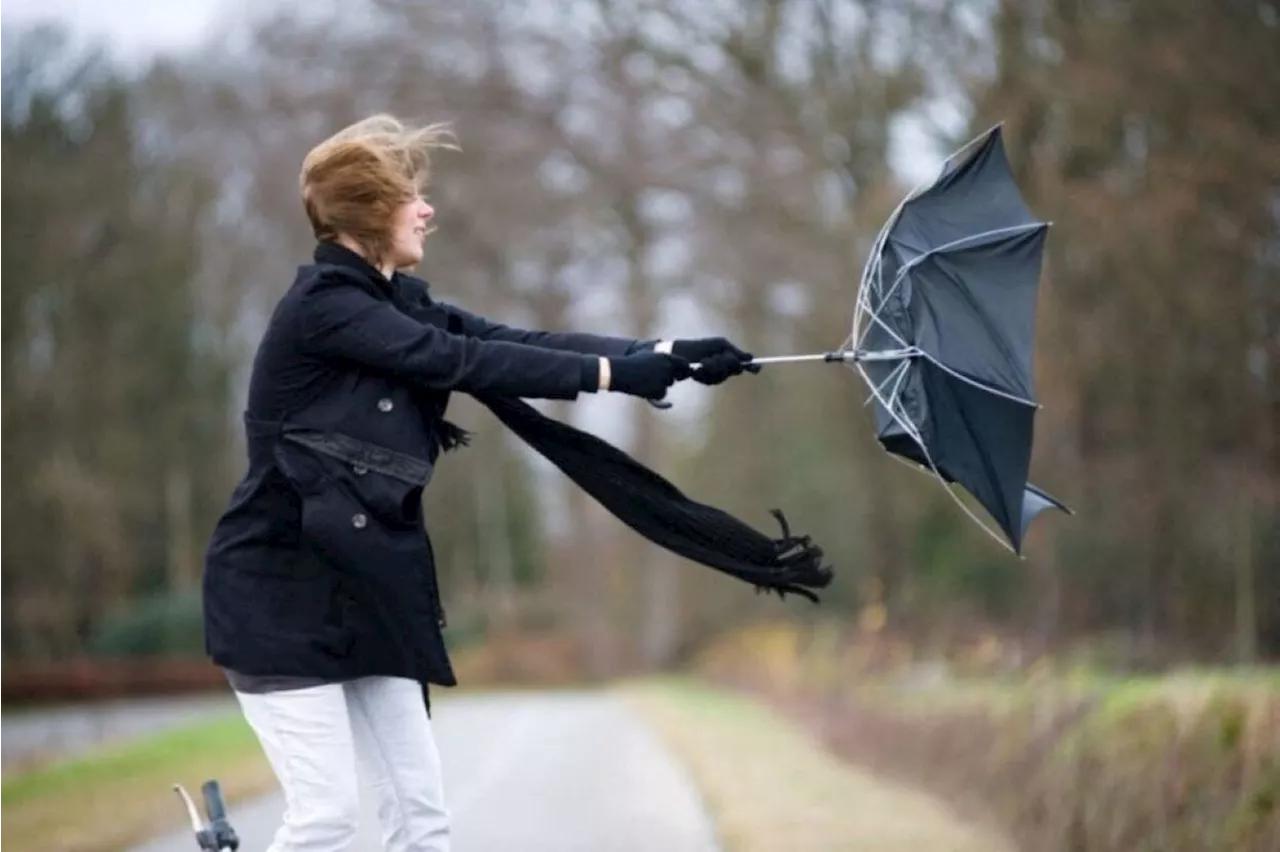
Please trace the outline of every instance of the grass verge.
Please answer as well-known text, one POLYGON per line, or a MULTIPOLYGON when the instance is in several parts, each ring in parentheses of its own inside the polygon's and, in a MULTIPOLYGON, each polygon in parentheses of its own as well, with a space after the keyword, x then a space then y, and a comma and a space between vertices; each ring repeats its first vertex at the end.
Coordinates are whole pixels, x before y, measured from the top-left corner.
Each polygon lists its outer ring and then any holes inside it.
POLYGON ((219 778, 229 801, 266 791, 275 781, 250 728, 238 713, 163 732, 145 740, 102 749, 85 756, 6 777, 2 789, 4 849, 58 852, 117 852, 160 832, 180 827, 187 821, 179 800, 172 790, 173 782, 182 782, 198 801, 200 785, 209 778, 219 778))
POLYGON ((865 663, 880 651, 873 638, 775 626, 729 635, 701 658, 700 673, 712 681, 745 692, 816 729, 836 754, 888 777, 923 786, 960 808, 998 819, 1005 836, 1034 852, 1206 852, 1273 852, 1280 849, 1280 677, 1275 669, 1222 670, 1199 669, 1135 676, 1059 667, 1047 658, 1023 670, 980 672, 963 660, 928 660, 910 666, 910 656, 875 667, 865 663))
POLYGON ((809 735, 763 705, 749 699, 681 678, 630 683, 619 689, 689 769, 717 825, 724 852, 791 852, 855 850, 862 852, 999 852, 1010 848, 1000 837, 960 819, 937 799, 867 773, 839 760, 809 735))

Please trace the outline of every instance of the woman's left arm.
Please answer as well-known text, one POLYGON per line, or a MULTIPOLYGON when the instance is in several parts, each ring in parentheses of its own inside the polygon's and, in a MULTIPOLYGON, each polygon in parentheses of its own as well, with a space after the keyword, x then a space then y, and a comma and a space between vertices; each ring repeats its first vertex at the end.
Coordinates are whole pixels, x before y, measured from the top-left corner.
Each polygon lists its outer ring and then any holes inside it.
POLYGON ((694 380, 704 385, 717 385, 743 372, 759 373, 761 366, 751 364, 752 355, 722 337, 715 337, 681 340, 638 340, 581 333, 560 333, 514 329, 469 313, 453 306, 445 306, 447 310, 460 318, 464 334, 487 340, 505 341, 545 348, 611 357, 617 357, 652 350, 675 355, 700 365, 693 375, 694 380))
POLYGON ((675 355, 700 364, 701 368, 693 376, 701 384, 715 385, 743 372, 758 373, 760 365, 751 365, 752 356, 723 337, 715 337, 686 340, 654 339, 636 339, 577 332, 554 332, 517 329, 494 322, 453 305, 429 301, 425 282, 406 275, 403 280, 409 300, 423 306, 432 304, 452 317, 451 326, 464 335, 484 340, 509 342, 549 349, 609 357, 618 357, 651 350, 675 355))
POLYGON ((450 313, 461 319, 463 334, 485 340, 505 341, 544 348, 611 357, 619 357, 653 349, 659 341, 655 339, 636 339, 577 332, 554 332, 519 329, 496 323, 452 305, 442 305, 450 313))
MULTIPOLYGON (((510 342, 542 348, 609 357, 618 357, 653 350, 660 341, 653 339, 640 340, 629 338, 574 332, 553 332, 518 329, 494 322, 453 305, 431 299, 427 294, 428 286, 426 282, 414 276, 401 273, 396 276, 400 281, 402 298, 409 313, 413 314, 420 310, 441 310, 454 319, 449 326, 464 335, 484 340, 510 342)), ((670 342, 661 347, 670 355, 670 342)))

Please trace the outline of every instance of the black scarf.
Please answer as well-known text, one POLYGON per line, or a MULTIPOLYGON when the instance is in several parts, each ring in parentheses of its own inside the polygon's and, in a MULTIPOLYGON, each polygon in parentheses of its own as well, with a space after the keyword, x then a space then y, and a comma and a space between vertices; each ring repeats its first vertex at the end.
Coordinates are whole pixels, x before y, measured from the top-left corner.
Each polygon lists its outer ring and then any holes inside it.
POLYGON ((724 511, 689 499, 667 480, 602 439, 545 416, 520 399, 480 397, 481 401, 509 428, 633 530, 662 547, 755 585, 758 590, 799 594, 817 603, 818 597, 809 587, 822 588, 830 583, 833 571, 821 563, 823 551, 806 536, 792 536, 783 514, 775 508, 772 512, 781 526, 782 538, 771 539, 724 511))
MULTIPOLYGON (((620 520, 647 539, 675 553, 753 584, 758 591, 798 594, 817 603, 818 597, 811 589, 827 587, 833 576, 830 568, 822 564, 823 551, 806 536, 793 536, 780 509, 771 510, 781 527, 783 537, 773 540, 722 510, 690 500, 670 482, 604 440, 546 416, 521 399, 478 395, 478 399, 508 428, 557 467, 620 520)), ((447 450, 469 443, 469 433, 452 423, 443 420, 441 444, 447 450)))

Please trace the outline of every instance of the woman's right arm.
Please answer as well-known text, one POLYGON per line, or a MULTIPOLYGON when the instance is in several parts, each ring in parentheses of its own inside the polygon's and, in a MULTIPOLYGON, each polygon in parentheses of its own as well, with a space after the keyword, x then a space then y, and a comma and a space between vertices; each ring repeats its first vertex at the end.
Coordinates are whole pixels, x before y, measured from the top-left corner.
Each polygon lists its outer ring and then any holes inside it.
POLYGON ((343 361, 379 370, 428 387, 472 393, 554 399, 573 399, 582 391, 596 391, 600 385, 600 365, 597 357, 508 342, 488 341, 456 335, 432 325, 420 323, 367 291, 362 284, 343 274, 324 272, 298 294, 302 352, 321 359, 343 361))

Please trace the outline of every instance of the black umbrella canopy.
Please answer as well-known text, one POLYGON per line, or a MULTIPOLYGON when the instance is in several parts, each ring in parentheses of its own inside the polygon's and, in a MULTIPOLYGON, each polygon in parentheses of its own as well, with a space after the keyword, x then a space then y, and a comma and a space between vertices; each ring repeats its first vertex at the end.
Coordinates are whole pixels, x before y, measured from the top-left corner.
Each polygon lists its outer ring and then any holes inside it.
POLYGON ((906 198, 881 232, 863 275, 853 336, 858 365, 876 400, 877 436, 887 451, 933 469, 943 480, 961 485, 988 511, 1018 553, 1030 521, 1047 508, 1067 508, 1027 482, 1036 412, 1033 366, 1035 309, 1047 224, 1038 220, 1027 207, 1010 169, 998 125, 964 147, 947 161, 937 179, 906 198))

